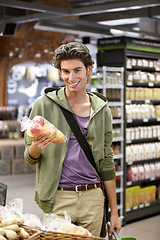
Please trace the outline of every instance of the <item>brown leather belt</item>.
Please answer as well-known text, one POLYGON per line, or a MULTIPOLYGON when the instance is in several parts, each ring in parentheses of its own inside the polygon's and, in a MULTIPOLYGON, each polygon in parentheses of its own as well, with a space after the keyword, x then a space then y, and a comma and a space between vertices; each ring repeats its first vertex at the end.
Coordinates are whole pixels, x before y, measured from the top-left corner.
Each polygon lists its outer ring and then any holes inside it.
POLYGON ((78 192, 81 191, 85 191, 98 188, 101 188, 101 183, 99 182, 100 183, 93 184, 79 185, 78 185, 73 188, 62 188, 58 187, 58 190, 67 191, 74 191, 78 192))

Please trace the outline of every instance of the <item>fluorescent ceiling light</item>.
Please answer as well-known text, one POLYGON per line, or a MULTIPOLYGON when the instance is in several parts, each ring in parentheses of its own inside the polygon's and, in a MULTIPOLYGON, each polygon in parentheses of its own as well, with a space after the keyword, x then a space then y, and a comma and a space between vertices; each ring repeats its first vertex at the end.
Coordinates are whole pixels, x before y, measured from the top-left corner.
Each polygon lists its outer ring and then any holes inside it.
POLYGON ((132 32, 119 30, 115 29, 110 29, 110 31, 113 35, 120 36, 125 36, 138 38, 140 36, 139 33, 132 32))
POLYGON ((112 26, 125 25, 139 23, 140 19, 141 18, 127 18, 125 19, 112 20, 106 21, 100 21, 97 23, 104 25, 112 26))
POLYGON ((123 8, 116 8, 107 10, 107 12, 116 12, 125 11, 129 8, 121 7, 123 8))
POLYGON ((131 9, 129 10, 133 10, 142 9, 142 6, 134 6, 129 8, 131 9))
POLYGON ((133 27, 133 30, 136 31, 140 31, 140 28, 138 27, 133 27))

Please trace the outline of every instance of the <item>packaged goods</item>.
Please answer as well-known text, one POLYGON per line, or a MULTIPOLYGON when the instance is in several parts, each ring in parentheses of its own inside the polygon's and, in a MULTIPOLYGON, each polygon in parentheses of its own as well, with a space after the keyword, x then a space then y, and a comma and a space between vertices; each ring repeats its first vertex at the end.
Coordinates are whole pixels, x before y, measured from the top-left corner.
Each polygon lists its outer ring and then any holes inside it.
POLYGON ((138 181, 138 171, 137 166, 130 166, 129 168, 128 166, 127 173, 127 181, 131 182, 130 181, 132 182, 135 181, 138 181))
POLYGON ((155 163, 151 163, 149 164, 150 166, 150 174, 151 172, 150 176, 152 180, 153 179, 156 177, 156 170, 155 163))
POLYGON ((157 71, 155 74, 155 81, 156 83, 160 83, 160 75, 157 71))
POLYGON ((138 165, 137 169, 138 167, 138 180, 143 180, 145 177, 144 166, 141 164, 142 165, 138 165))
POLYGON ((157 158, 156 157, 156 152, 155 143, 150 143, 151 155, 151 159, 157 158))
POLYGON ((132 84, 133 80, 133 74, 134 73, 127 71, 127 82, 130 84, 132 84))
POLYGON ((151 176, 151 174, 150 165, 146 163, 147 164, 144 164, 145 175, 145 179, 149 179, 151 176))
POLYGON ((140 188, 139 193, 139 204, 145 204, 145 188, 140 188))
POLYGON ((154 186, 150 186, 150 202, 154 202, 156 199, 156 186, 152 185, 154 186))
POLYGON ((133 163, 132 162, 132 158, 133 160, 132 155, 131 148, 132 147, 128 146, 126 148, 126 162, 129 164, 133 163))
POLYGON ((132 187, 132 195, 133 203, 133 207, 136 206, 140 205, 139 204, 139 194, 140 186, 136 186, 132 187))
POLYGON ((139 185, 137 186, 130 187, 126 189, 126 208, 130 208, 138 206, 142 204, 145 204, 156 201, 156 186, 154 185, 149 186, 145 187, 140 187, 139 185))
POLYGON ((31 137, 39 136, 42 133, 50 133, 50 135, 48 137, 48 138, 54 135, 53 143, 56 144, 58 144, 66 141, 67 139, 65 135, 58 129, 52 124, 44 118, 41 116, 36 115, 31 121, 28 117, 25 116, 20 119, 21 126, 21 130, 22 132, 26 130, 27 131, 27 135, 31 137))
POLYGON ((160 162, 155 162, 155 167, 156 173, 156 177, 160 177, 160 162))
POLYGON ((132 191, 131 187, 130 187, 126 189, 126 209, 128 209, 132 208, 133 204, 132 197, 132 191))
POLYGON ((141 144, 139 144, 139 160, 141 160, 139 161, 144 160, 145 156, 144 150, 143 149, 143 145, 141 144))

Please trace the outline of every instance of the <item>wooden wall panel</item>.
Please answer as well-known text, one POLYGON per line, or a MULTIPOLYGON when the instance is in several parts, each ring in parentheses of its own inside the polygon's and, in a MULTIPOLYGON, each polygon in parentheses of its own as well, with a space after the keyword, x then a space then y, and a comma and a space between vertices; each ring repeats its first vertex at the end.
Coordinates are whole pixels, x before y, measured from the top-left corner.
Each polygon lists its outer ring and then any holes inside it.
POLYGON ((4 58, 5 59, 1 59, 0 62, 0 106, 7 106, 7 81, 9 72, 9 68, 7 62, 8 61, 4 58))
POLYGON ((7 99, 7 81, 9 72, 12 66, 16 64, 22 63, 28 61, 33 61, 37 63, 51 63, 54 55, 54 51, 58 46, 62 44, 70 41, 74 41, 75 35, 66 34, 53 32, 45 32, 33 29, 34 23, 29 23, 27 24, 23 24, 19 26, 15 35, 11 37, 3 36, 0 37, 0 49, 1 47, 0 56, 1 61, 0 68, 0 106, 7 105, 8 100, 7 99))

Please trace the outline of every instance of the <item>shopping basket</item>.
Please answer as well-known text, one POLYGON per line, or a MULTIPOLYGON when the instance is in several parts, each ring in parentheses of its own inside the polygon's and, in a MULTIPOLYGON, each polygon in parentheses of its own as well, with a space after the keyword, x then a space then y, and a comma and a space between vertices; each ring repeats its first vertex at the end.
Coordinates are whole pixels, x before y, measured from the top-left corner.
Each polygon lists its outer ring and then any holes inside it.
MULTIPOLYGON (((139 240, 137 238, 133 237, 123 237, 121 238, 115 228, 113 231, 114 238, 115 237, 114 239, 113 236, 109 236, 109 234, 108 235, 108 240, 139 240)), ((109 233, 109 227, 110 229, 110 224, 108 221, 107 226, 107 233, 109 233)))

